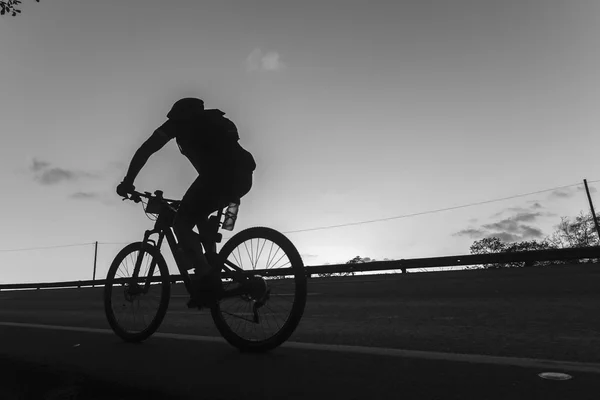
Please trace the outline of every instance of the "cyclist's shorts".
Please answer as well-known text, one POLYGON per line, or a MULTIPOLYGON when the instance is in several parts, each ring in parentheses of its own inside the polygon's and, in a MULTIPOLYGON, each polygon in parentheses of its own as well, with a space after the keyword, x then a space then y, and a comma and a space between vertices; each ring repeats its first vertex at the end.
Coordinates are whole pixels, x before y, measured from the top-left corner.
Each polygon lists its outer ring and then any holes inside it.
POLYGON ((249 192, 252 186, 253 177, 251 173, 245 173, 230 174, 218 176, 212 175, 199 176, 192 184, 183 197, 179 209, 178 214, 184 213, 195 220, 205 219, 212 213, 227 206, 229 202, 235 199, 241 198, 249 192))

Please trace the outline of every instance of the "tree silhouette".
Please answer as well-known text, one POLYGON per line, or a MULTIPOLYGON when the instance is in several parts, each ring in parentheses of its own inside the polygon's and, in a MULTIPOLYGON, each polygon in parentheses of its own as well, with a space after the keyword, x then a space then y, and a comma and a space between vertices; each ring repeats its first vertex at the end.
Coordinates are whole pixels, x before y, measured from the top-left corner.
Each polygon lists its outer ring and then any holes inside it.
POLYGON ((506 245, 500 238, 496 237, 489 237, 480 240, 473 243, 470 248, 471 254, 481 254, 498 253, 506 251, 506 245))
POLYGON ((592 214, 585 214, 580 211, 580 215, 576 217, 574 221, 572 221, 565 217, 561 217, 561 223, 557 226, 557 230, 548 240, 557 248, 590 247, 598 244, 598 238, 592 214))
MULTIPOLYGON (((0 0, 0 15, 11 14, 13 17, 21 13, 21 10, 17 8, 18 5, 22 3, 22 1, 20 0, 0 0)), ((41 0, 36 0, 34 1, 38 2, 41 0)))
MULTIPOLYGON (((561 223, 557 226, 557 230, 550 236, 539 242, 535 240, 509 243, 502 242, 498 237, 489 237, 474 242, 470 248, 471 254, 483 254, 540 250, 581 247, 588 247, 598 244, 598 239, 592 215, 584 215, 582 211, 573 221, 566 217, 561 217, 561 223)), ((474 268, 503 268, 518 267, 522 266, 523 262, 514 262, 510 263, 503 263, 483 264, 474 268)), ((537 261, 532 264, 527 265, 539 265, 562 264, 567 263, 564 261, 537 261)), ((591 259, 587 262, 596 262, 599 260, 591 259)), ((573 263, 578 263, 578 260, 574 260, 573 263)))
MULTIPOLYGON (((374 261, 376 261, 369 258, 370 257, 363 258, 359 256, 357 256, 352 259, 346 262, 345 264, 353 264, 370 262, 374 261)), ((318 276, 321 277, 342 276, 352 276, 356 273, 352 272, 341 272, 337 273, 319 273, 318 276)))

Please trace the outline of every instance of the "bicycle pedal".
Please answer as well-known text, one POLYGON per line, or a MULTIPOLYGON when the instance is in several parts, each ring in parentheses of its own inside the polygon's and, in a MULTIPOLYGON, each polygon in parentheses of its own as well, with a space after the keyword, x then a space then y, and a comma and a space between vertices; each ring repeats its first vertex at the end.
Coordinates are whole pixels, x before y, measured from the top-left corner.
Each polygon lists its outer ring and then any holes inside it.
POLYGON ((197 298, 192 297, 187 303, 187 307, 190 309, 194 308, 198 308, 200 310, 206 307, 211 307, 217 303, 218 299, 217 295, 210 293, 205 293, 198 294, 197 298))
POLYGON ((189 309, 195 309, 202 310, 206 307, 210 307, 210 304, 208 304, 205 302, 198 303, 192 300, 190 300, 189 302, 188 300, 187 307, 189 309))

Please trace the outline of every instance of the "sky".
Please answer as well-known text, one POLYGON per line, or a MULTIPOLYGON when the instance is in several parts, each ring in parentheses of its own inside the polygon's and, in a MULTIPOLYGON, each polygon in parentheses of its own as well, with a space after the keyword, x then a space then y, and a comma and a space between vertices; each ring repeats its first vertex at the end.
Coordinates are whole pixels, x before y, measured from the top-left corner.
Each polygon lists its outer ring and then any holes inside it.
MULTIPOLYGON (((600 30, 600 5, 597 1, 513 0, 280 1, 116 0, 92 1, 24 0, 19 17, 0 17, 0 128, 0 180, 3 186, 0 268, 5 283, 90 279, 93 273, 94 242, 98 241, 97 276, 103 279, 112 259, 124 244, 141 239, 145 230, 153 227, 140 205, 122 201, 115 192, 137 147, 165 120, 171 105, 181 97, 202 97, 207 108, 219 108, 238 126, 241 145, 253 154, 257 163, 253 189, 242 201, 234 233, 252 226, 267 226, 285 233, 298 248, 306 265, 343 263, 358 255, 379 260, 468 254, 473 241, 496 235, 508 241, 541 240, 552 233, 562 217, 573 217, 590 209, 582 181, 587 178, 594 200, 600 173, 599 145, 600 55, 596 49, 600 30)), ((181 198, 197 174, 172 141, 150 159, 134 183, 139 191, 163 190, 166 197, 181 198)))

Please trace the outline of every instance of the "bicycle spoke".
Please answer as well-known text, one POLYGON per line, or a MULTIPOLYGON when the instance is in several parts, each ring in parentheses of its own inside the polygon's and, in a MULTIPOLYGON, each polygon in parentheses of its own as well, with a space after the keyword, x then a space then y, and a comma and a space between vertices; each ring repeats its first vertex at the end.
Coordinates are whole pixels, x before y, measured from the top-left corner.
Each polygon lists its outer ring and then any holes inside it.
POLYGON ((157 264, 152 272, 153 255, 142 249, 136 249, 123 256, 120 264, 113 267, 113 285, 110 295, 112 299, 112 313, 114 317, 115 323, 122 332, 127 335, 139 335, 146 331, 154 321, 162 303, 165 282, 160 280, 161 274, 157 264), (135 270, 135 264, 140 261, 140 268, 136 279, 132 280, 132 274, 135 270), (155 277, 159 279, 156 283, 150 281, 155 277))
MULTIPOLYGON (((272 308, 267 305, 265 305, 266 308, 272 311, 273 311, 274 314, 275 312, 275 311, 271 309, 272 308)), ((280 327, 279 324, 277 324, 277 328, 280 329, 282 328, 280 327)))
POLYGON ((269 257, 267 259, 267 265, 271 264, 270 263, 271 258, 272 254, 273 246, 275 243, 272 243, 271 246, 269 253, 269 257))
MULTIPOLYGON (((273 266, 277 265, 278 262, 284 257, 285 257, 285 252, 273 265, 273 266)), ((266 268, 269 269, 269 267, 266 268)))
POLYGON ((250 243, 251 255, 251 259, 255 261, 252 263, 253 267, 253 270, 257 269, 256 268, 256 261, 257 261, 254 257, 253 245, 253 241, 252 239, 250 243))
POLYGON ((288 258, 288 261, 284 263, 280 266, 280 268, 284 268, 287 264, 288 265, 291 267, 291 263, 288 258))
MULTIPOLYGON (((243 269, 243 266, 241 260, 240 262, 241 258, 241 254, 239 258, 234 255, 236 254, 232 254, 236 262, 236 265, 241 268, 243 269)), ((239 248, 238 250, 238 256, 239 254, 239 248)))
POLYGON ((251 255, 251 253, 252 252, 248 251, 248 248, 245 242, 244 245, 244 246, 246 250, 246 255, 247 253, 250 259, 250 264, 253 270, 255 269, 255 266, 254 261, 251 255))
MULTIPOLYGON (((263 245, 257 258, 257 259, 260 258, 260 257, 262 254, 264 247, 266 243, 266 240, 264 240, 263 245)), ((260 239, 258 239, 259 241, 260 244, 260 239)))
POLYGON ((221 334, 234 346, 258 351, 267 350, 277 346, 287 339, 297 325, 303 312, 306 296, 306 279, 301 258, 294 246, 281 234, 269 228, 257 227, 245 230, 225 244, 221 252, 225 258, 235 262, 238 267, 242 269, 244 275, 249 278, 246 294, 223 299, 212 312, 213 318, 221 334), (284 269, 278 276, 276 269, 284 269))
POLYGON ((226 312, 223 313, 225 314, 235 318, 246 321, 253 323, 254 323, 253 320, 251 320, 247 318, 226 312))
POLYGON ((240 258, 240 268, 244 269, 242 254, 241 255, 240 250, 239 248, 237 249, 238 255, 240 258))

